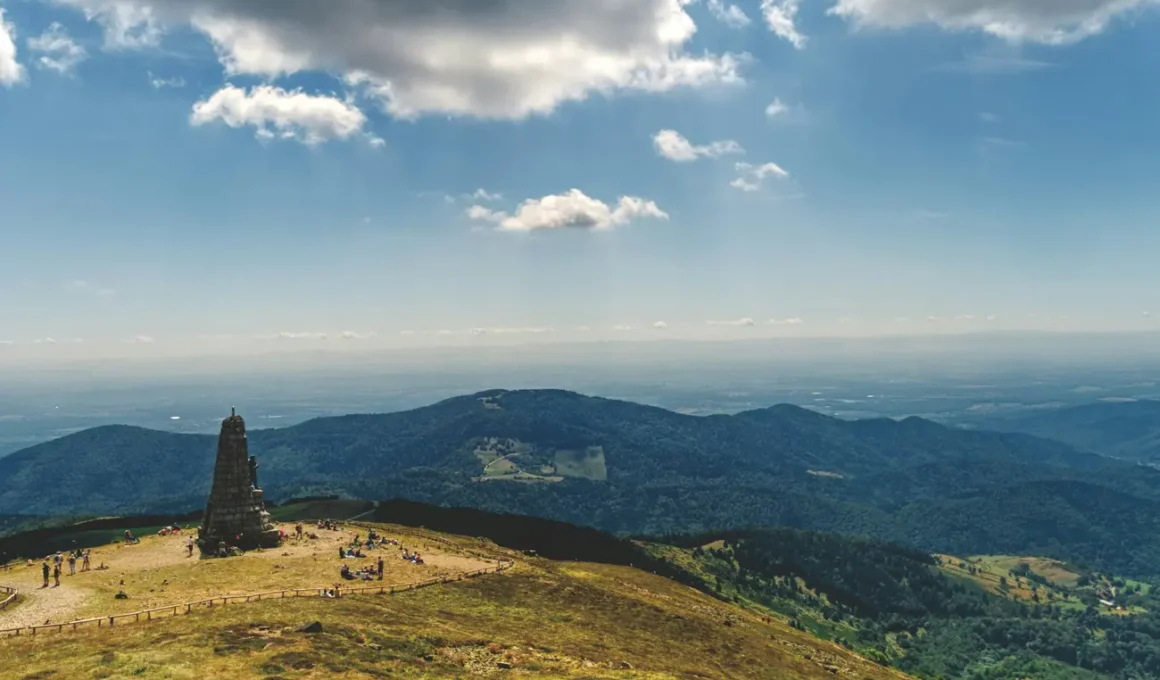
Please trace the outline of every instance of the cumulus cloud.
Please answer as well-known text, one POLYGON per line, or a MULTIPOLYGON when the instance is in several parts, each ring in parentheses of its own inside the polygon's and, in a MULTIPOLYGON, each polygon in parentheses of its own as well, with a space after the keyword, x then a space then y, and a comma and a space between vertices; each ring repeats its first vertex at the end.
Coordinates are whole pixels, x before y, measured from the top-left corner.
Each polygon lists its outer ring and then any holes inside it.
POLYGON ((360 333, 352 331, 343 331, 340 335, 341 339, 346 340, 366 340, 374 337, 376 333, 360 333))
POLYGON ((499 193, 491 193, 482 188, 480 188, 464 197, 470 200, 484 201, 486 202, 502 200, 503 196, 499 193))
POLYGON ((622 332, 627 332, 635 330, 631 325, 620 324, 618 325, 614 325, 612 328, 613 331, 622 332))
POLYGON ((465 213, 473 220, 491 222, 506 231, 527 231, 543 229, 571 228, 589 230, 605 230, 629 223, 639 218, 650 218, 667 220, 669 216, 652 201, 632 196, 622 196, 614 207, 586 195, 577 188, 561 194, 526 200, 518 206, 514 214, 494 210, 478 205, 471 206, 465 213))
POLYGON ((155 340, 153 337, 145 335, 138 335, 125 341, 130 344, 154 344, 155 340))
POLYGON ((732 28, 742 28, 750 24, 751 20, 741 8, 735 4, 728 4, 723 0, 708 0, 707 7, 712 15, 719 21, 732 28))
POLYGON ((769 30, 779 37, 788 41, 797 49, 803 49, 807 41, 806 37, 798 32, 795 23, 801 0, 761 0, 761 11, 769 30))
POLYGON ((689 0, 506 0, 486 2, 475 0, 281 0, 56 0, 82 9, 106 28, 106 41, 112 45, 155 44, 158 31, 187 26, 207 36, 228 73, 273 78, 303 71, 325 71, 339 75, 379 101, 390 114, 400 117, 436 114, 516 119, 550 112, 563 102, 583 100, 592 94, 622 90, 665 91, 679 87, 742 82, 739 70, 745 55, 692 53, 685 50, 697 27, 685 9, 689 0))
POLYGON ((192 125, 199 126, 220 122, 234 128, 249 126, 256 128, 256 136, 261 139, 293 139, 309 145, 336 139, 348 139, 362 132, 367 117, 352 103, 330 96, 307 94, 300 90, 289 91, 272 85, 260 85, 248 90, 228 84, 208 98, 194 103, 190 121, 192 125))
POLYGON ((75 293, 89 295, 105 299, 114 297, 116 292, 113 288, 100 286, 85 280, 74 280, 66 285, 66 290, 75 293))
POLYGON ((733 320, 717 321, 713 320, 707 321, 707 325, 718 326, 752 327, 756 325, 756 322, 751 318, 746 317, 741 319, 733 320))
POLYGON ((151 86, 155 89, 170 88, 182 88, 186 84, 183 78, 179 77, 166 78, 162 78, 154 75, 151 71, 147 71, 147 75, 151 86))
POLYGON ((1057 45, 1071 43, 1102 32, 1116 17, 1157 4, 1156 0, 1071 0, 1067 1, 1025 0, 838 0, 829 12, 862 25, 890 28, 902 28, 920 24, 932 23, 946 30, 983 32, 1013 42, 1032 42, 1057 45))
POLYGON ((52 337, 46 337, 44 338, 33 339, 33 344, 42 345, 57 345, 57 340, 52 337))
POLYGON ((741 154, 745 151, 737 142, 730 140, 715 141, 705 145, 694 145, 675 130, 665 129, 656 133, 653 138, 654 147, 658 154, 667 159, 676 162, 690 162, 702 157, 715 158, 728 154, 741 154))
POLYGON ((772 325, 799 325, 804 323, 802 319, 798 317, 789 317, 791 318, 777 319, 776 318, 770 319, 768 323, 772 325))
POLYGON ((758 191, 762 188, 767 177, 772 177, 776 179, 784 179, 789 177, 789 173, 778 165, 772 162, 759 165, 754 165, 747 163, 739 162, 734 166, 738 176, 729 184, 733 187, 748 192, 758 191))
POLYGON ((662 330, 668 328, 668 324, 663 321, 658 321, 653 323, 653 328, 662 330))
POLYGON ((40 67, 55 71, 63 75, 71 74, 77 65, 87 58, 87 52, 70 37, 63 25, 54 21, 43 34, 29 39, 27 44, 30 51, 40 55, 36 61, 40 67))
POLYGON ((24 77, 24 69, 17 59, 17 48, 15 38, 15 27, 5 19, 4 7, 0 7, 0 85, 9 86, 22 81, 24 77))
POLYGON ((780 98, 776 98, 765 108, 765 115, 770 118, 776 118, 789 112, 789 106, 783 103, 780 98))

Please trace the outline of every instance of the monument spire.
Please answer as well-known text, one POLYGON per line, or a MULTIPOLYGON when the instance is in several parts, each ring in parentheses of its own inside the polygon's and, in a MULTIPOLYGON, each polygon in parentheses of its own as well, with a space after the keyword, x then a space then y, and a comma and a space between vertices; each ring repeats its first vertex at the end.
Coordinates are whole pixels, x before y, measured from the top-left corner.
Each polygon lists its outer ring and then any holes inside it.
POLYGON ((202 554, 218 555, 232 547, 248 550, 258 547, 276 547, 280 542, 280 533, 270 522, 269 513, 265 510, 263 492, 257 486, 257 461, 249 455, 244 420, 236 414, 236 408, 231 407, 231 416, 223 421, 219 439, 212 486, 198 540, 202 554))

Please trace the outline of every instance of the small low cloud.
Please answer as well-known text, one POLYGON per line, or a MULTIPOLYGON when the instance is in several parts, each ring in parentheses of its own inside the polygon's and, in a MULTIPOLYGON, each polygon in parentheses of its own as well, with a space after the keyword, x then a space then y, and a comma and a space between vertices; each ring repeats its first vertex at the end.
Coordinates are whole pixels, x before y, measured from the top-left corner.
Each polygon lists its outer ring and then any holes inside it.
POLYGON ((729 185, 745 192, 755 192, 762 189, 766 179, 771 177, 778 180, 789 178, 789 173, 778 165, 772 162, 759 165, 754 165, 747 163, 739 162, 734 166, 738 176, 729 185))
POLYGON ((365 340, 375 338, 375 333, 360 333, 352 331, 344 331, 340 334, 340 338, 344 340, 365 340))
POLYGON ((410 337, 416 335, 415 331, 411 330, 402 330, 399 334, 404 337, 410 337))
POLYGON ((0 340, 0 346, 7 346, 14 345, 16 341, 10 340, 0 340))
POLYGON ((150 71, 147 71, 148 80, 150 84, 154 89, 173 88, 183 88, 186 84, 185 80, 180 77, 163 78, 157 76, 150 71))
POLYGON ((654 329, 668 329, 668 324, 663 321, 657 321, 652 324, 654 329))
POLYGON ((482 188, 478 188, 473 193, 464 195, 464 199, 488 202, 502 200, 503 198, 502 194, 498 193, 492 193, 482 188))
POLYGON ((9 22, 5 20, 5 8, 0 6, 0 86, 11 86, 23 81, 25 77, 25 69, 18 60, 17 52, 16 33, 14 26, 9 22))
POLYGON ((125 341, 126 343, 131 344, 154 344, 156 339, 151 336, 145 335, 138 335, 125 341))
POLYGON ((434 333, 435 337, 443 337, 456 335, 454 331, 443 329, 445 330, 439 330, 434 333))
POLYGON ((713 326, 751 327, 756 325, 756 322, 751 318, 746 317, 734 320, 713 320, 707 321, 707 324, 713 326))
POLYGON ((47 337, 43 338, 34 339, 32 342, 37 345, 55 345, 59 343, 55 338, 51 337, 47 337))
POLYGON ((691 162, 701 158, 718 158, 725 155, 738 154, 744 154, 744 149, 736 141, 730 140, 715 141, 704 145, 695 145, 675 130, 665 129, 656 133, 653 138, 654 148, 659 155, 674 162, 691 162))
MULTIPOLYGON (((227 84, 206 99, 198 101, 193 105, 189 123, 195 127, 218 123, 234 128, 253 127, 258 140, 295 140, 311 146, 334 140, 349 139, 363 134, 367 119, 360 109, 349 101, 328 95, 313 95, 300 90, 288 90, 272 85, 257 85, 248 89, 227 84)), ((372 135, 364 135, 373 147, 377 138, 372 135)))
POLYGON ((760 6, 763 17, 769 30, 779 37, 789 42, 797 49, 804 49, 808 39, 796 29, 796 20, 800 5, 800 0, 762 0, 760 6))
POLYGON ((625 332, 632 331, 633 327, 630 325, 613 325, 612 330, 620 332, 625 332))
POLYGON ((555 332, 553 328, 547 327, 487 327, 474 328, 470 331, 472 335, 509 335, 532 334, 542 334, 555 332))
POLYGON ((561 229, 592 230, 605 230, 628 224, 638 219, 646 218, 666 220, 670 217, 651 200, 632 196, 622 196, 614 206, 588 196, 576 188, 562 194, 546 196, 542 198, 524 200, 512 214, 478 205, 471 206, 464 212, 472 220, 494 223, 501 231, 527 231, 561 229))
POLYGON ((798 317, 789 317, 791 318, 779 319, 773 318, 768 321, 769 324, 774 325, 799 325, 804 323, 802 319, 798 317))

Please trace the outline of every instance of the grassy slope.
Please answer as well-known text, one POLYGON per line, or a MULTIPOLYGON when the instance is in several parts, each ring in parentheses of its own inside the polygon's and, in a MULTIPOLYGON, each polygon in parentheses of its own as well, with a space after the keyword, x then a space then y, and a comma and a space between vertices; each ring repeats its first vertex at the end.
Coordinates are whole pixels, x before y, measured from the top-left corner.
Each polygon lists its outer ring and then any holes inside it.
POLYGON ((512 572, 390 596, 355 596, 336 601, 305 599, 237 605, 147 624, 0 641, 0 678, 94 677, 205 678, 371 678, 403 673, 416 678, 455 678, 474 672, 496 672, 501 661, 526 676, 563 678, 818 678, 847 677, 868 680, 906 677, 778 622, 770 623, 676 583, 627 567, 525 559, 512 572), (319 635, 298 634, 293 630, 310 619, 322 621, 324 632, 319 635))

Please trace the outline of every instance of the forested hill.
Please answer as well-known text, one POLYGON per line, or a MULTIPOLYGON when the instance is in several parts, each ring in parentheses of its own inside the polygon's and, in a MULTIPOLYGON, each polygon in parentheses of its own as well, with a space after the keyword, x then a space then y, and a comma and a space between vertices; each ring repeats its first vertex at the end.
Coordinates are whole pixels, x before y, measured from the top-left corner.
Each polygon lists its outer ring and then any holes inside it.
MULTIPOLYGON (((918 419, 847 422, 788 405, 727 416, 694 417, 642 405, 552 390, 506 391, 494 390, 400 413, 322 418, 284 429, 250 431, 250 450, 260 461, 259 482, 272 499, 331 492, 372 499, 399 498, 537 515, 618 532, 696 531, 750 525, 785 525, 863 533, 910 543, 929 550, 953 548, 989 553, 987 542, 1001 534, 1031 536, 1066 554, 1074 542, 1052 523, 1029 527, 1022 518, 1032 513, 1020 488, 1037 483, 1035 499, 1068 508, 1069 530, 1082 525, 1082 553, 1065 557, 1123 556, 1121 531, 1104 536, 1103 494, 1072 493, 1077 483, 1112 492, 1146 524, 1160 492, 1160 473, 1026 435, 956 430, 918 419), (972 513, 995 520, 994 527, 958 527, 959 518, 942 513, 972 513), (924 530, 940 524, 955 528, 955 545, 924 530)), ((215 437, 172 434, 121 426, 96 428, 26 449, 0 460, 0 513, 40 514, 181 511, 201 507, 209 488, 215 437)), ((1145 555, 1151 543, 1146 544, 1130 555, 1145 555)))
POLYGON ((1133 401, 1101 402, 1043 412, 1031 416, 985 421, 986 426, 1005 431, 1022 432, 1058 440, 1080 449, 1132 460, 1160 464, 1160 401, 1139 400, 1133 401))

